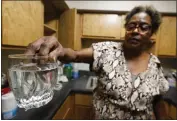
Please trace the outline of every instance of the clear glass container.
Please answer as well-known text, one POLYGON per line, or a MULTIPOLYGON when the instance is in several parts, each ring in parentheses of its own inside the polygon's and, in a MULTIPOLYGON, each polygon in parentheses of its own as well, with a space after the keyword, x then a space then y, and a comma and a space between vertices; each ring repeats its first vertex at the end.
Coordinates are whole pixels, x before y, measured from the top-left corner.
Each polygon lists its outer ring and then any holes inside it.
POLYGON ((23 108, 27 110, 33 108, 38 108, 44 105, 45 105, 52 100, 54 94, 53 90, 56 84, 58 71, 58 64, 52 60, 47 57, 49 56, 24 55, 26 54, 16 54, 14 55, 10 55, 8 56, 9 60, 9 70, 8 68, 9 74, 9 84, 15 96, 15 98, 17 102, 18 107, 23 108))

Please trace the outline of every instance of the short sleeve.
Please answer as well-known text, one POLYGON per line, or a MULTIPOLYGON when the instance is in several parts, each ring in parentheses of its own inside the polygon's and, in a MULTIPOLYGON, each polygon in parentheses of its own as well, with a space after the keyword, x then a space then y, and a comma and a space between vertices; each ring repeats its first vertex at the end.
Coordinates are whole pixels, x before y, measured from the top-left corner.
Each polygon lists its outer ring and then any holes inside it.
POLYGON ((93 58, 94 60, 92 66, 92 70, 98 72, 100 69, 102 64, 102 60, 101 57, 103 53, 103 50, 104 42, 99 42, 101 43, 94 43, 92 44, 93 52, 93 58))
POLYGON ((164 76, 162 67, 160 67, 159 70, 159 88, 160 94, 162 94, 166 93, 169 89, 169 84, 167 80, 166 80, 164 76))

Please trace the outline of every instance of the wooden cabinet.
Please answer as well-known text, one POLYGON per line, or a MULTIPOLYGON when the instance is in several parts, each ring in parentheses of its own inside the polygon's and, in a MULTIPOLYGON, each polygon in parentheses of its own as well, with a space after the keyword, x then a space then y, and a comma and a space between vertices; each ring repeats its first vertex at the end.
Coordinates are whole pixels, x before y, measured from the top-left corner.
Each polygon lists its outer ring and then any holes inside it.
POLYGON ((63 45, 63 47, 67 48, 71 48, 75 50, 80 50, 81 48, 81 21, 82 23, 81 18, 79 14, 77 14, 77 10, 75 9, 70 9, 66 11, 62 14, 61 15, 59 21, 59 23, 58 38, 59 42, 63 45))
MULTIPOLYGON (((94 113, 92 101, 92 95, 84 94, 73 94, 69 96, 68 96, 60 108, 56 113, 52 119, 57 120, 63 120, 61 119, 70 120, 94 120, 94 113)), ((157 119, 177 119, 177 110, 175 106, 167 103, 166 101, 162 100, 161 99, 158 103, 157 105, 156 103, 155 109, 157 113, 157 119)))
MULTIPOLYGON (((96 13, 87 13, 81 12, 83 13, 78 13, 76 9, 71 9, 66 11, 60 16, 59 23, 59 27, 58 36, 59 42, 64 46, 62 47, 71 48, 75 50, 80 50, 81 48, 90 47, 91 44, 96 42, 107 41, 120 41, 125 39, 125 32, 126 32, 124 27, 125 21, 125 14, 120 14, 96 13)), ((151 49, 151 52, 158 56, 176 56, 176 16, 169 16, 165 15, 162 19, 162 23, 157 34, 155 34, 150 38, 156 42, 155 46, 151 49)))
POLYGON ((69 95, 71 96, 68 96, 64 103, 62 105, 53 118, 55 120, 61 120, 62 119, 69 120, 74 118, 74 95, 69 95))
POLYGON ((177 109, 174 105, 170 104, 167 102, 163 100, 159 100, 161 101, 156 105, 155 109, 157 112, 157 118, 161 120, 170 120, 168 119, 176 120, 177 118, 177 109))
POLYGON ((121 15, 121 26, 120 39, 123 40, 125 39, 125 33, 126 31, 124 26, 125 22, 125 19, 126 15, 121 15))
POLYGON ((92 119, 93 121, 93 113, 92 109, 93 111, 92 107, 83 106, 77 105, 75 107, 75 119, 78 120, 91 120, 92 119))
POLYGON ((116 14, 84 14, 83 17, 83 31, 82 35, 85 36, 96 37, 113 38, 115 38, 119 39, 120 37, 121 20, 121 16, 120 16, 116 14))
POLYGON ((78 105, 91 106, 92 104, 92 95, 82 94, 76 94, 75 97, 75 104, 78 105))
POLYGON ((75 22, 76 16, 76 9, 71 9, 66 11, 60 16, 59 23, 60 21, 59 27, 59 31, 58 35, 59 37, 59 41, 63 46, 63 47, 67 48, 71 48, 74 49, 75 39, 75 34, 76 30, 75 32, 76 27, 74 26, 76 26, 75 22))
POLYGON ((176 120, 177 120, 177 108, 173 105, 169 105, 169 119, 176 120))
POLYGON ((55 30, 59 29, 58 28, 58 21, 59 20, 55 19, 53 20, 52 20, 48 22, 45 23, 45 25, 49 26, 49 27, 54 29, 55 30))
POLYGON ((75 119, 78 120, 89 120, 94 119, 93 109, 92 106, 93 106, 92 103, 92 95, 80 94, 76 94, 75 97, 75 119))
POLYGON ((54 37, 58 38, 58 29, 59 21, 56 19, 50 21, 45 23, 44 26, 44 36, 56 36, 54 37))
POLYGON ((118 15, 120 14, 96 13, 82 13, 81 16, 81 21, 83 21, 79 23, 81 23, 81 48, 85 48, 90 47, 92 43, 100 42, 105 41, 120 41, 124 40, 125 32, 124 24, 125 22, 125 15, 122 14, 118 15))
POLYGON ((43 36, 44 26, 43 28, 44 18, 43 14, 44 12, 44 7, 42 2, 40 1, 2 1, 2 44, 5 45, 25 46, 26 46, 33 41, 43 36))
POLYGON ((93 115, 92 102, 92 97, 91 95, 81 94, 73 94, 67 97, 67 98, 62 105, 59 110, 58 110, 53 118, 53 119, 57 120, 62 119, 69 120, 73 119, 80 120, 93 119, 93 115))
POLYGON ((63 12, 63 10, 68 9, 63 7, 62 8, 61 6, 66 4, 65 3, 63 0, 58 3, 54 3, 54 1, 43 0, 44 6, 44 36, 56 36, 54 37, 58 38, 58 31, 59 19, 58 15, 59 17, 59 13, 61 9, 63 12), (56 10, 56 4, 59 5, 60 7, 58 7, 59 9, 60 8, 60 10, 56 10))
POLYGON ((162 23, 160 27, 159 31, 157 35, 157 55, 173 56, 176 56, 176 17, 172 16, 163 16, 162 21, 162 23))

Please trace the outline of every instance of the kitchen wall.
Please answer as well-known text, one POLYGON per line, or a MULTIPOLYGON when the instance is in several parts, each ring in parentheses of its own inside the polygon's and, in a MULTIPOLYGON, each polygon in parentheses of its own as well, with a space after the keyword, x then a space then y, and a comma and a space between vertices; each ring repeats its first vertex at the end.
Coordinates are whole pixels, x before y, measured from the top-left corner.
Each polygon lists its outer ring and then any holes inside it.
POLYGON ((65 0, 65 1, 69 7, 69 8, 86 9, 92 10, 90 9, 97 10, 105 10, 122 11, 130 11, 134 6, 141 5, 152 5, 158 10, 161 12, 174 13, 176 13, 176 1, 69 1, 65 0))

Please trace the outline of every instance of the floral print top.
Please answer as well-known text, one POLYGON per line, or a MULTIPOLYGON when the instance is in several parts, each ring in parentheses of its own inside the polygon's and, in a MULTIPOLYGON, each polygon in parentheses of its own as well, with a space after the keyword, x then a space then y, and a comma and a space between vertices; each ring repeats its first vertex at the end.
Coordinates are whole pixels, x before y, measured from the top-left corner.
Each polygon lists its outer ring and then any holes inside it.
POLYGON ((164 77, 160 63, 158 59, 155 55, 151 54, 149 62, 148 67, 145 72, 139 73, 133 81, 131 71, 128 70, 122 49, 122 43, 114 42, 107 42, 93 43, 92 46, 94 53, 94 60, 92 68, 98 75, 98 82, 97 86, 94 90, 93 99, 93 104, 95 111, 96 119, 152 119, 153 115, 153 108, 152 106, 153 96, 165 93, 169 89, 169 85, 167 81, 164 77))

